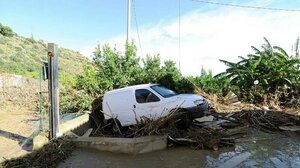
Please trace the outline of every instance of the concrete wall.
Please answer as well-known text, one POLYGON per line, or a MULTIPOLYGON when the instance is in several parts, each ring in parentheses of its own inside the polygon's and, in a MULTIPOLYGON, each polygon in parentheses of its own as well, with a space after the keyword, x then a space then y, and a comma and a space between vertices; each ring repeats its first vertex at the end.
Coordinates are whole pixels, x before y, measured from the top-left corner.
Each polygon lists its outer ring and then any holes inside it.
MULTIPOLYGON (((64 136, 71 136, 75 135, 76 137, 82 135, 87 131, 90 126, 89 118, 89 114, 84 114, 75 118, 62 123, 60 123, 59 128, 60 126, 60 131, 63 135, 64 136)), ((46 144, 49 142, 48 137, 48 135, 44 132, 41 133, 33 138, 33 150, 36 150, 41 148, 46 144)))
POLYGON ((89 114, 84 114, 80 116, 73 119, 60 124, 60 132, 64 134, 68 134, 67 133, 72 131, 74 133, 79 136, 83 135, 85 132, 90 126, 89 118, 89 114))
POLYGON ((99 137, 80 137, 74 140, 76 146, 79 147, 97 149, 101 151, 106 151, 119 153, 136 154, 146 153, 164 149, 168 148, 167 147, 167 137, 165 136, 144 136, 146 137, 130 138, 121 138, 99 137))

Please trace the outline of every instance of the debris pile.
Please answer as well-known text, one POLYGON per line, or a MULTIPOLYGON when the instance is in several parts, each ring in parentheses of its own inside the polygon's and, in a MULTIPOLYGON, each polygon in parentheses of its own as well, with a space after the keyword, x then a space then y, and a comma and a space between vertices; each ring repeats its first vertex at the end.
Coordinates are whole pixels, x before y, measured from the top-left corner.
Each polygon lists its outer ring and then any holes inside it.
POLYGON ((300 131, 300 117, 291 112, 283 112, 271 111, 270 109, 276 110, 281 108, 275 108, 271 105, 267 107, 244 103, 238 101, 237 96, 233 93, 228 93, 224 98, 205 93, 201 88, 196 88, 197 93, 204 96, 209 101, 212 106, 211 115, 195 119, 187 124, 186 119, 182 113, 178 112, 174 112, 167 116, 154 120, 144 117, 137 121, 136 125, 128 127, 116 133, 110 130, 112 123, 105 123, 103 113, 101 113, 101 98, 93 102, 93 108, 91 116, 95 124, 94 130, 92 136, 116 137, 131 138, 152 135, 168 135, 171 144, 190 145, 200 149, 207 148, 216 150, 220 147, 234 145, 235 141, 236 140, 246 135, 249 127, 253 127, 265 132, 296 131, 300 131))
POLYGON ((0 164, 0 167, 6 168, 15 167, 56 167, 60 162, 64 160, 70 156, 74 148, 74 147, 71 142, 67 141, 59 140, 53 140, 53 141, 46 145, 42 148, 38 150, 28 154, 22 157, 13 159, 7 160, 0 164))
POLYGON ((219 116, 220 115, 216 113, 212 113, 210 116, 204 117, 198 119, 194 119, 192 125, 186 130, 178 130, 177 132, 173 132, 169 134, 169 138, 172 143, 176 144, 185 145, 189 145, 194 147, 198 149, 205 149, 203 148, 209 149, 218 150, 218 148, 228 146, 233 146, 235 142, 235 139, 243 137, 247 132, 248 124, 237 121, 233 119, 228 118, 219 116))
POLYGON ((212 111, 210 116, 194 119, 188 127, 183 127, 182 119, 183 113, 177 112, 172 113, 155 121, 145 117, 138 121, 136 125, 128 127, 120 133, 112 133, 112 131, 105 129, 109 125, 100 126, 93 132, 93 136, 107 136, 131 138, 152 135, 167 135, 171 146, 175 144, 192 146, 198 149, 209 149, 218 150, 218 148, 226 146, 233 146, 238 138, 244 137, 248 130, 248 127, 253 127, 266 132, 283 131, 300 131, 300 117, 295 116, 284 112, 279 112, 252 110, 243 110, 238 112, 226 113, 219 113, 212 111))
MULTIPOLYGON (((109 124, 104 125, 99 127, 94 131, 92 136, 118 137, 129 138, 140 137, 150 135, 168 135, 169 139, 170 145, 176 144, 183 145, 190 145, 199 149, 207 148, 216 150, 220 147, 226 146, 230 146, 234 145, 234 139, 241 136, 245 134, 247 130, 247 126, 237 121, 233 121, 233 119, 220 119, 226 117, 217 117, 211 116, 200 118, 189 122, 191 123, 186 123, 185 118, 185 113, 178 111, 176 112, 170 113, 170 115, 154 120, 144 117, 141 120, 137 121, 137 124, 126 128, 122 133, 117 133, 105 128, 109 127, 109 124), (210 120, 204 119, 206 118, 210 120)), ((218 116, 217 113, 213 115, 218 116)))
POLYGON ((232 115, 231 117, 243 123, 248 123, 249 125, 259 129, 263 131, 270 132, 285 130, 289 130, 288 127, 295 128, 299 126, 300 126, 300 116, 297 116, 289 114, 285 112, 264 111, 262 111, 242 110, 242 111, 231 113, 232 115), (287 129, 282 129, 285 128, 287 129))
POLYGON ((145 117, 143 117, 138 120, 136 120, 137 124, 126 128, 120 133, 118 132, 114 132, 106 128, 109 128, 112 123, 106 123, 102 122, 96 125, 97 127, 93 133, 93 136, 101 136, 118 137, 129 138, 140 137, 150 135, 163 135, 178 131, 178 130, 177 126, 182 123, 180 123, 181 118, 180 117, 184 114, 180 111, 175 111, 164 117, 162 117, 157 120, 153 120, 149 118, 145 117))

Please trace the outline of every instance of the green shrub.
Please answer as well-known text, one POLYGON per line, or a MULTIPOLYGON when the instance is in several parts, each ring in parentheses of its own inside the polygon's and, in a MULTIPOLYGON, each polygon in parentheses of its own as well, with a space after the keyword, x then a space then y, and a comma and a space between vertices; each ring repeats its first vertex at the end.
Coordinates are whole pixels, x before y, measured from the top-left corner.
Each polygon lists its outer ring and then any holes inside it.
POLYGON ((15 34, 10 27, 6 26, 5 26, 0 23, 0 34, 2 34, 4 36, 11 37, 15 35, 15 34))
POLYGON ((142 60, 143 64, 144 65, 140 65, 139 58, 136 54, 136 47, 133 43, 125 45, 126 50, 124 55, 120 52, 115 49, 117 48, 112 48, 107 45, 102 46, 102 48, 99 46, 96 47, 94 62, 96 66, 95 67, 85 68, 83 74, 78 76, 76 81, 76 88, 80 90, 84 90, 88 94, 95 97, 96 96, 103 93, 108 90, 124 87, 129 85, 133 85, 145 83, 157 83, 163 85, 180 93, 185 92, 193 92, 194 88, 192 83, 187 79, 182 77, 180 72, 173 61, 165 61, 162 67, 159 55, 149 56, 142 60))
POLYGON ((93 102, 93 97, 89 95, 82 91, 78 91, 74 89, 68 88, 66 89, 61 89, 60 94, 60 113, 64 114, 65 113, 78 113, 82 112, 86 110, 91 110, 90 107, 92 100, 93 102))
POLYGON ((210 93, 221 95, 223 95, 227 93, 228 91, 232 89, 230 84, 230 80, 228 78, 220 77, 215 77, 213 76, 211 71, 206 71, 206 70, 202 68, 201 71, 201 75, 196 77, 190 77, 190 80, 197 86, 201 87, 205 92, 210 93))
POLYGON ((179 93, 193 93, 195 89, 194 86, 194 85, 188 78, 184 78, 184 77, 182 78, 176 82, 175 89, 173 89, 179 93))
POLYGON ((26 38, 26 40, 32 44, 36 43, 36 42, 33 37, 29 38, 26 38))

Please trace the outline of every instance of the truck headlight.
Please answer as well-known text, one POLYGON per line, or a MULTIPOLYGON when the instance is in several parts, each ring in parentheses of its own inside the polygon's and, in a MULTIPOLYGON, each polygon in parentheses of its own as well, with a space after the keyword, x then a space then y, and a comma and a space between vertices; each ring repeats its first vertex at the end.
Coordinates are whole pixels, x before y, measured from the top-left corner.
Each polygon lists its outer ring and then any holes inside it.
POLYGON ((205 100, 196 100, 195 99, 194 104, 198 106, 204 104, 205 100))

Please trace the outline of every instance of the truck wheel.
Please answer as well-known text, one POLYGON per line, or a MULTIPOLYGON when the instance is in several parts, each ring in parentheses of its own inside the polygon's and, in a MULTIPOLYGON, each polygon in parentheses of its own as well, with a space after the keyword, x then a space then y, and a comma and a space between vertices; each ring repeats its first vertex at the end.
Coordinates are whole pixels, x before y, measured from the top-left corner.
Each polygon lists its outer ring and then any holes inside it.
POLYGON ((91 102, 92 110, 92 111, 90 115, 89 116, 89 120, 91 121, 91 125, 92 127, 96 127, 96 128, 100 126, 102 126, 106 123, 103 122, 105 121, 104 114, 101 112, 102 108, 102 104, 103 96, 102 98, 101 96, 93 100, 92 104, 91 102))
POLYGON ((109 130, 114 134, 122 134, 123 132, 123 128, 120 123, 118 119, 110 119, 109 122, 110 126, 109 124, 109 130))
POLYGON ((186 129, 190 127, 192 123, 192 121, 188 111, 181 111, 182 114, 178 117, 179 120, 177 121, 176 126, 178 129, 186 129))

